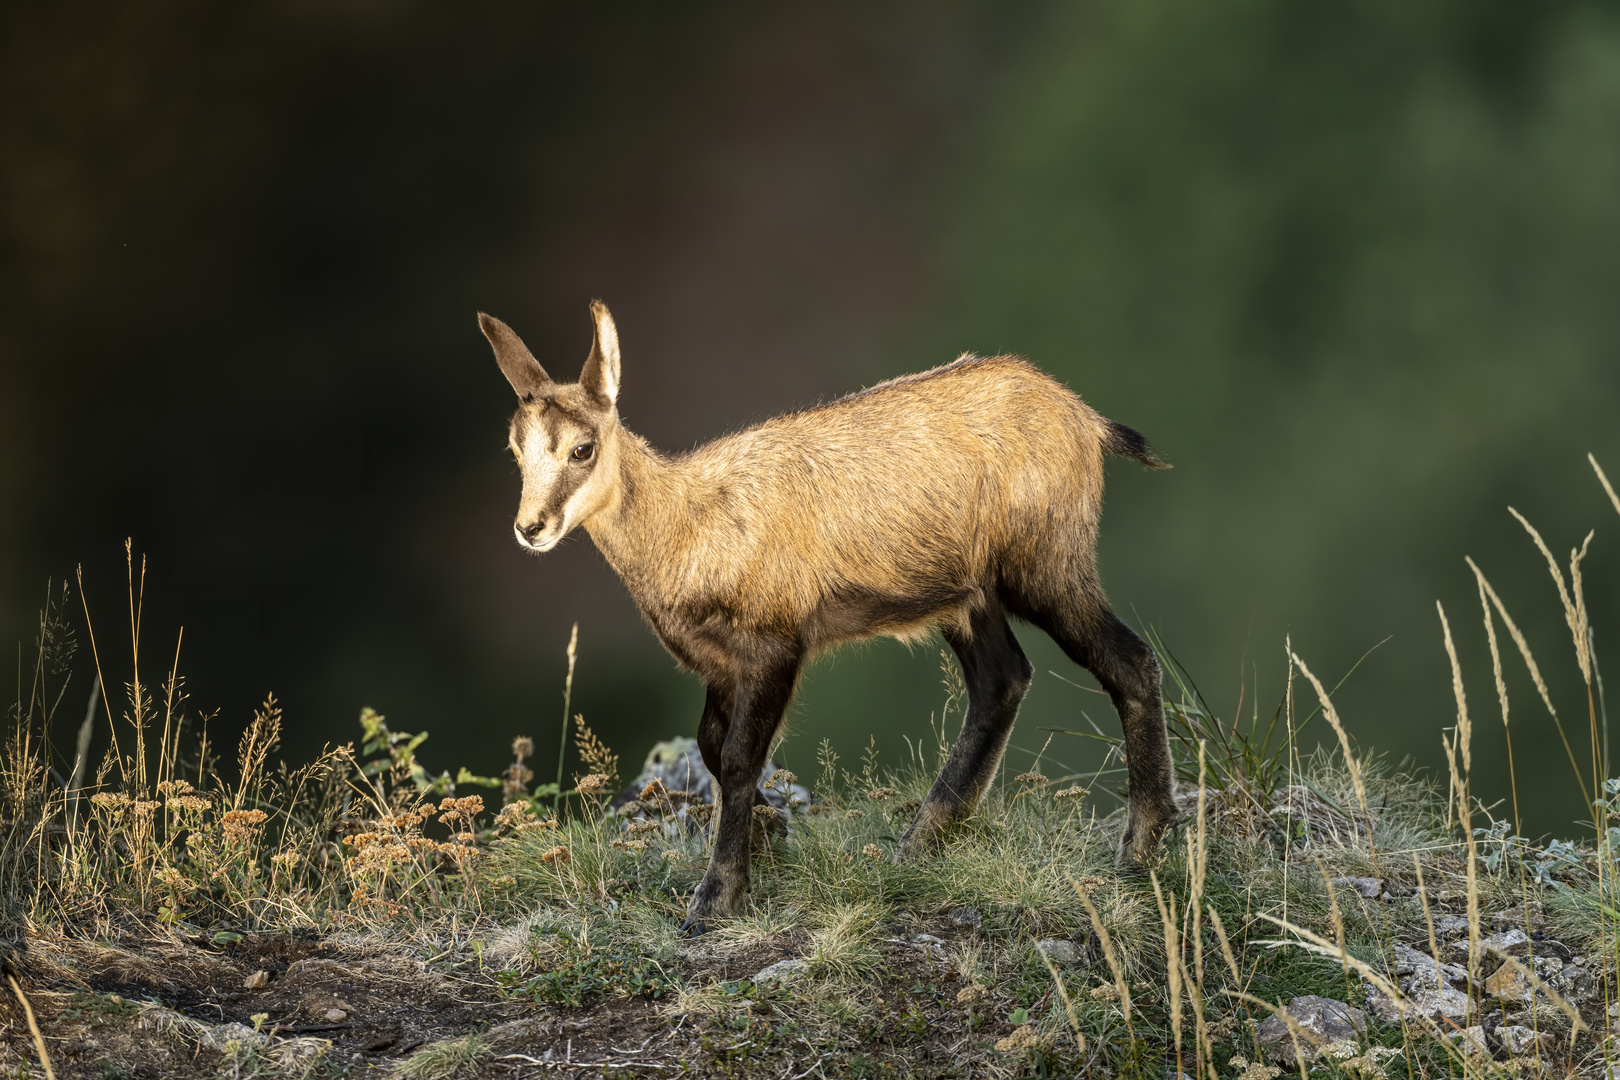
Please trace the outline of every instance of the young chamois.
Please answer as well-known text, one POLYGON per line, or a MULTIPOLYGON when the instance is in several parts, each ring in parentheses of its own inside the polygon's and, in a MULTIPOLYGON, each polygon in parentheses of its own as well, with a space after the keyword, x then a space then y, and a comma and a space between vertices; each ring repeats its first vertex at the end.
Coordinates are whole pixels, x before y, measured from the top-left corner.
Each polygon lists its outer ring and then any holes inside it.
POLYGON ((1127 866, 1152 856, 1176 809, 1158 666, 1150 648, 1111 612, 1098 582, 1094 560, 1106 452, 1162 468, 1139 433, 1101 416, 1052 378, 1017 357, 966 357, 928 372, 895 379, 821 406, 777 417, 679 456, 664 456, 621 426, 615 404, 620 384, 620 340, 607 307, 594 302, 595 339, 577 384, 555 383, 509 326, 485 314, 478 321, 520 402, 508 435, 524 484, 514 530, 522 547, 544 553, 582 524, 671 655, 706 682, 707 696, 698 732, 700 751, 722 794, 709 867, 690 902, 686 931, 702 934, 705 920, 734 913, 747 889, 756 784, 806 659, 839 643, 882 634, 913 641, 937 627, 960 660, 970 699, 960 736, 902 843, 902 858, 927 849, 972 810, 997 768, 1033 671, 1007 622, 1009 614, 1036 624, 1106 688, 1122 721, 1129 771, 1129 806, 1118 858, 1127 866))

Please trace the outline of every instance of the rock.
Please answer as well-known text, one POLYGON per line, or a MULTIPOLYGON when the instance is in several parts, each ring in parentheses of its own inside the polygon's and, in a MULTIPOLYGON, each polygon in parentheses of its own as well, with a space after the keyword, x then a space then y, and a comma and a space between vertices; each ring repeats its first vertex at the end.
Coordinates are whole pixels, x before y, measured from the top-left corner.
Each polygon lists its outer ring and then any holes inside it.
POLYGON ((1493 929, 1502 930, 1513 928, 1524 930, 1527 926, 1532 933, 1545 922, 1542 902, 1530 901, 1526 904, 1522 904, 1491 914, 1490 922, 1493 929))
POLYGON ((331 1008, 324 1011, 321 1015, 321 1019, 330 1023, 340 1023, 346 1021, 348 1017, 348 1013, 341 1009, 335 1008, 331 1008))
POLYGON ((329 1040, 307 1037, 277 1040, 273 1048, 273 1054, 278 1065, 284 1070, 302 1075, 309 1075, 330 1050, 332 1044, 329 1040))
MULTIPOLYGON (((1310 995, 1291 999, 1285 1010, 1299 1028, 1299 1057, 1309 1066, 1325 1057, 1343 1059, 1359 1054, 1358 1036, 1366 1031, 1366 1017, 1362 1011, 1337 1000, 1310 995)), ((1289 1025, 1281 1016, 1273 1015, 1261 1022, 1256 1029, 1257 1040, 1263 1052, 1275 1063, 1291 1067, 1297 1063, 1294 1039, 1289 1025)))
MULTIPOLYGON (((614 812, 637 799, 648 783, 659 779, 670 793, 685 793, 685 797, 673 800, 676 805, 714 803, 714 781, 703 761, 695 738, 678 737, 654 745, 637 777, 616 796, 611 805, 614 812)), ((766 786, 779 769, 775 762, 768 760, 761 772, 758 791, 770 805, 778 810, 788 810, 792 806, 802 809, 815 801, 811 790, 796 783, 790 784, 786 796, 775 788, 766 786)))
POLYGON ((267 987, 269 983, 269 974, 267 970, 257 970, 246 978, 243 983, 244 989, 261 989, 267 987))
POLYGON ((1531 1029, 1520 1026, 1498 1026, 1489 1034, 1495 1038, 1488 1037, 1483 1026, 1474 1025, 1461 1032, 1451 1032, 1447 1036, 1455 1041, 1462 1041, 1468 1054, 1486 1057, 1495 1057, 1498 1048, 1506 1051, 1510 1056, 1517 1057, 1529 1056, 1554 1049, 1557 1040, 1550 1034, 1545 1032, 1538 1034, 1531 1029))
POLYGON ((1467 994, 1451 985, 1437 986, 1432 977, 1426 979, 1414 977, 1410 979, 1410 986, 1403 986, 1401 1002, 1397 1003, 1372 984, 1365 984, 1368 993, 1367 1004, 1380 1019, 1389 1023, 1399 1022, 1402 1014, 1421 1016, 1433 1021, 1448 1020, 1459 1023, 1470 1016, 1472 1006, 1467 994))
POLYGON ((230 1022, 213 1027, 201 1036, 200 1042, 213 1049, 224 1051, 228 1043, 235 1042, 246 1045, 263 1045, 269 1040, 267 1035, 239 1022, 230 1022))
POLYGON ((751 978, 757 987, 762 987, 769 983, 786 983, 809 968, 808 961, 801 959, 785 959, 763 969, 751 978))
POLYGON ((1350 889, 1363 898, 1373 900, 1379 899, 1384 891, 1383 883, 1380 879, 1368 877, 1341 877, 1332 879, 1332 884, 1338 889, 1350 889))
MULTIPOLYGON (((1522 958, 1529 954, 1530 938, 1521 929, 1509 929, 1485 937, 1480 942, 1481 951, 1483 956, 1511 956, 1522 958)), ((1470 953, 1471 945, 1468 940, 1461 940, 1452 943, 1449 947, 1451 954, 1458 959, 1466 961, 1470 953)))
POLYGON ((1080 962, 1081 958, 1079 951, 1072 941, 1052 939, 1036 941, 1036 948, 1055 964, 1075 964, 1080 962))
POLYGON ((977 907, 966 905, 954 908, 950 913, 951 922, 960 927, 966 927, 979 928, 983 922, 983 914, 977 907))
MULTIPOLYGON (((1400 979, 1400 984, 1403 990, 1407 989, 1408 977, 1413 983, 1426 982, 1431 986, 1436 985, 1436 964, 1432 956, 1422 950, 1397 943, 1393 948, 1394 972, 1400 979)), ((1437 966, 1441 982, 1467 989, 1468 976, 1465 968, 1455 964, 1443 963, 1437 966)))
MULTIPOLYGON (((1513 965, 1505 963, 1483 983, 1486 994, 1509 1002, 1530 1003, 1534 995, 1534 985, 1524 972, 1513 965)), ((1557 959, 1537 957, 1533 966, 1536 977, 1549 987, 1561 976, 1565 966, 1557 959)))
POLYGON ((1436 936, 1442 941, 1447 941, 1467 936, 1469 928, 1468 918, 1452 915, 1443 915, 1435 923, 1436 936))

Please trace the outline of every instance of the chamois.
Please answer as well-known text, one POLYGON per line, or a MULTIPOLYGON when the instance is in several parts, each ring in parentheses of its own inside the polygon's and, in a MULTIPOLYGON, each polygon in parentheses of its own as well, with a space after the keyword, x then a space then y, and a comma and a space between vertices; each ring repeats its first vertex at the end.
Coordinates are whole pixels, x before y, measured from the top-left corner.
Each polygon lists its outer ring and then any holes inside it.
POLYGON ((522 547, 546 553, 577 525, 585 528, 670 654, 707 684, 697 742, 722 795, 709 866, 690 902, 685 931, 704 933, 704 920, 734 913, 747 889, 757 780, 807 657, 843 642, 881 635, 915 641, 937 627, 961 663, 970 701, 959 738, 902 843, 902 858, 932 848, 947 827, 969 815, 998 766, 1033 671, 1007 622, 1010 614, 1038 626, 1105 687, 1122 721, 1129 775, 1128 811, 1118 856, 1122 867, 1150 858, 1176 809, 1155 654, 1111 611, 1098 582, 1095 553, 1106 453, 1163 468, 1140 433, 1102 417, 1051 377, 1019 358, 971 356, 753 426, 678 456, 662 456, 618 421, 621 348, 608 307, 596 301, 594 343, 576 384, 555 383, 509 326, 481 312, 479 323, 520 402, 509 428, 509 445, 522 471, 522 496, 513 528, 522 547))

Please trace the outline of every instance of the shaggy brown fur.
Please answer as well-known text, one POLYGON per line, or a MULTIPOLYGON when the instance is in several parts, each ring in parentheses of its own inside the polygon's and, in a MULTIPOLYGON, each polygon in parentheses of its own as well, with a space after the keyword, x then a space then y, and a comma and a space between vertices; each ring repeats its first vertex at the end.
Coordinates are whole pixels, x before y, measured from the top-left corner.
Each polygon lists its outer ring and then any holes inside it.
POLYGON ((699 746, 724 795, 709 870, 690 902, 688 927, 701 932, 703 918, 733 913, 748 885, 753 788, 805 660, 822 649, 875 634, 915 640, 937 626, 960 659, 970 695, 962 733, 901 847, 906 856, 924 850, 971 810, 996 769, 1032 672, 1006 620, 1012 614, 1041 628, 1106 687, 1123 722, 1131 787, 1120 861, 1135 864, 1152 854, 1175 810, 1158 666, 1150 649, 1111 612, 1097 579, 1094 557, 1106 452, 1162 468, 1139 433, 1102 417, 1053 379, 1017 357, 965 357, 929 372, 895 379, 822 406, 781 416, 676 457, 662 456, 620 425, 615 407, 620 365, 617 329, 605 305, 592 304, 597 337, 578 384, 555 384, 508 326, 484 314, 479 321, 521 403, 511 425, 511 447, 525 479, 515 531, 525 547, 546 552, 576 525, 583 525, 669 651, 708 685, 699 746))

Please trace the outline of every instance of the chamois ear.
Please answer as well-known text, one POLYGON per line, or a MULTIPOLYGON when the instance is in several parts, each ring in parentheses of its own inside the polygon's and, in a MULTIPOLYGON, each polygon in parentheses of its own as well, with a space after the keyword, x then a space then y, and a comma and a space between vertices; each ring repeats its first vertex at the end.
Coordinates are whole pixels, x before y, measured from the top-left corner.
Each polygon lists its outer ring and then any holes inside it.
POLYGON ((619 341, 615 323, 606 305, 599 300, 592 300, 591 310, 595 325, 595 334, 591 352, 585 363, 580 380, 581 387, 610 405, 616 401, 620 380, 620 356, 619 341))
POLYGON ((481 311, 478 315, 480 328, 490 343, 500 368, 519 397, 525 401, 531 401, 534 397, 543 393, 551 386, 550 378, 516 333, 503 322, 481 311))

